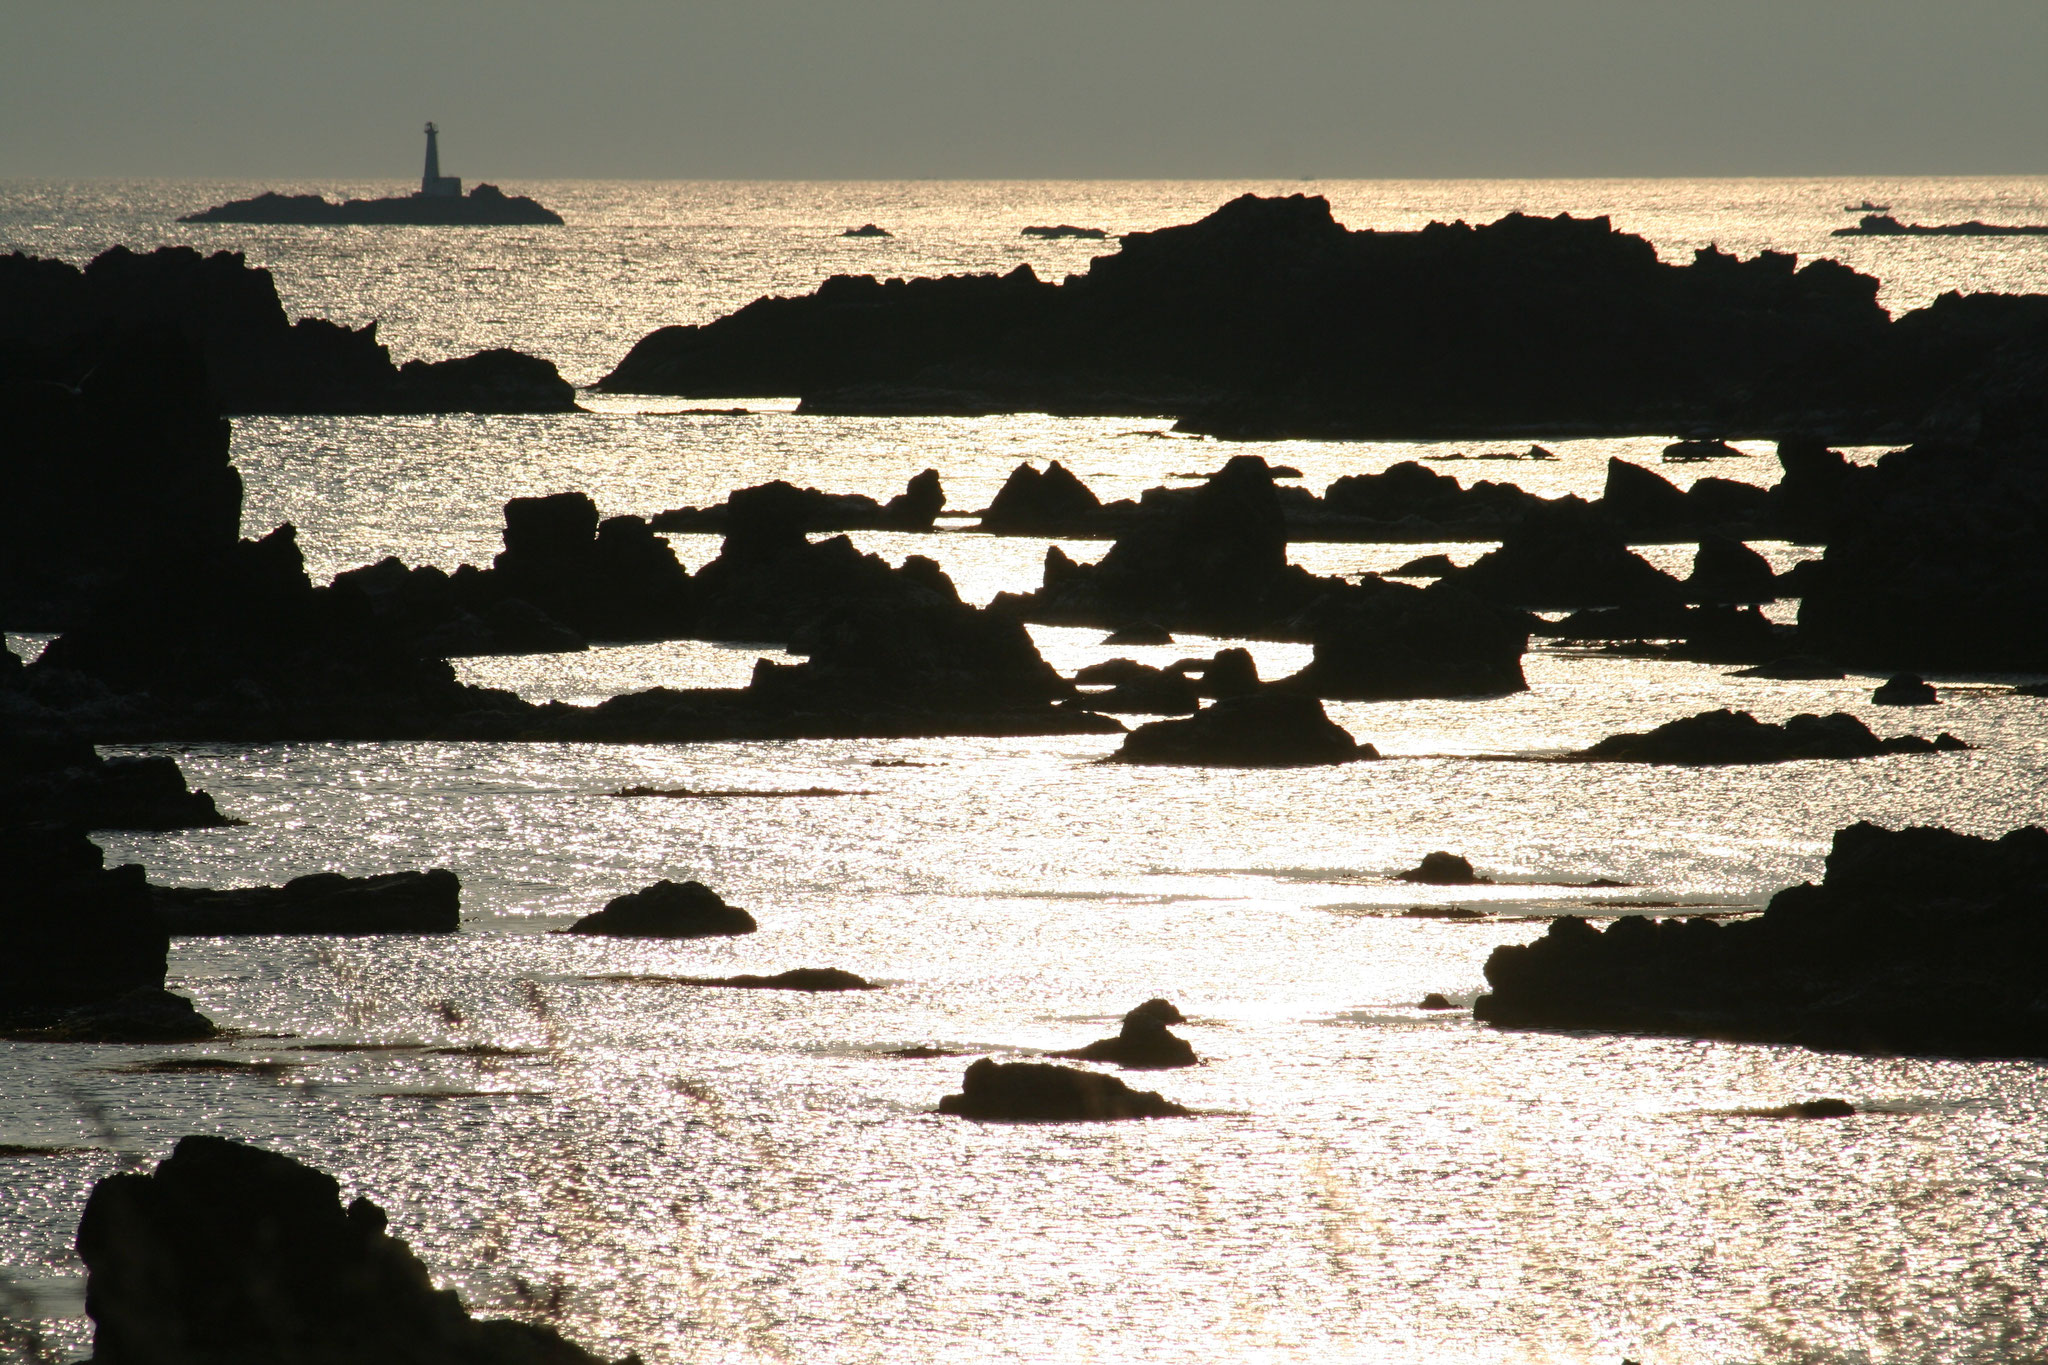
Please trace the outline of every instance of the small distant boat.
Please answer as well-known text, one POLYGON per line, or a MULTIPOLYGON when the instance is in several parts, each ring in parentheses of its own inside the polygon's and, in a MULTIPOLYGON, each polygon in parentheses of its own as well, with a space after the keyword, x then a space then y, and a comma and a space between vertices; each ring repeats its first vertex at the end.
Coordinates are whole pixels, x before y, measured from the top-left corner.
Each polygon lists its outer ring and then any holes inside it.
POLYGON ((1844 206, 1842 211, 1848 213, 1871 214, 1884 214, 1890 212, 1891 206, 1887 204, 1876 204, 1867 199, 1860 204, 1851 206, 1844 206))

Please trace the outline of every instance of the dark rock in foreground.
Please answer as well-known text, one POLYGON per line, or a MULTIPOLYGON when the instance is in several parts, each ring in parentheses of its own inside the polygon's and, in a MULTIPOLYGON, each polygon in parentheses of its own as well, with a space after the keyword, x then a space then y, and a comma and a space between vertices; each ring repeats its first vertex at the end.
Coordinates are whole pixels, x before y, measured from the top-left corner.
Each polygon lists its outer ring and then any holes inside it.
POLYGON ((527 196, 509 196, 487 181, 474 186, 466 196, 418 194, 332 202, 317 194, 288 195, 269 192, 182 216, 180 222, 312 225, 510 226, 563 225, 562 217, 527 196))
POLYGON ((740 935, 755 932, 758 924, 747 911, 727 905, 717 894, 695 880, 679 884, 665 879, 641 890, 612 899, 601 911, 582 917, 562 932, 571 934, 672 939, 740 935))
POLYGON ((1469 861, 1461 856, 1441 851, 1427 854, 1416 867, 1397 874, 1398 879, 1410 883, 1437 885, 1472 885, 1489 883, 1491 879, 1478 876, 1469 861))
POLYGON ((984 1057, 969 1066, 964 1075, 962 1092, 941 1097, 938 1112, 983 1121, 1016 1122, 1069 1122, 1189 1116, 1189 1111, 1154 1092, 1135 1091, 1116 1078, 1099 1073, 1041 1063, 999 1063, 984 1057))
POLYGON ((1155 721, 1130 731, 1110 761, 1136 764, 1260 768, 1330 765, 1380 757, 1373 745, 1359 743, 1328 718, 1320 702, 1313 697, 1271 690, 1218 702, 1185 719, 1155 721))
POLYGON ((1971 746, 1945 732, 1932 741, 1912 734, 1880 739, 1857 718, 1841 711, 1825 717, 1809 714, 1795 715, 1781 726, 1759 721, 1750 712, 1721 709, 1666 723, 1647 733, 1612 735, 1570 756, 1576 761, 1700 765, 1773 763, 1805 759, 1855 759, 1887 754, 1918 754, 1969 750, 1971 746))
POLYGON ((154 886, 149 889, 155 912, 167 931, 174 936, 430 934, 453 933, 459 929, 459 882, 453 871, 437 869, 358 877, 323 872, 291 879, 281 886, 221 890, 154 886))
POLYGON ((1731 922, 1623 917, 1601 932, 1575 916, 1557 920, 1532 944, 1496 948, 1484 969, 1492 991, 1477 1002, 1476 1017, 1502 1027, 1589 1029, 1788 1043, 1835 1050, 1973 1057, 2048 1056, 2048 992, 2038 967, 2048 950, 2048 831, 2028 826, 1991 840, 1923 826, 1894 831, 1862 823, 1836 832, 1822 883, 1781 890, 1758 919, 1731 922))
POLYGON ((362 1196, 343 1208, 335 1178, 289 1158, 213 1136, 189 1136, 152 1173, 116 1174, 95 1184, 78 1228, 77 1250, 87 1269, 86 1307, 94 1322, 94 1361, 99 1365, 341 1365, 375 1361, 425 1365, 598 1365, 598 1360, 544 1326, 471 1318, 453 1291, 436 1289, 428 1271, 403 1240, 388 1234, 386 1212, 362 1196))
POLYGON ((67 1041, 171 1041, 211 1037, 215 1028, 187 999, 164 990, 169 937, 154 914, 143 868, 133 864, 106 869, 102 851, 75 827, 41 823, 0 824, 0 865, 7 868, 7 885, 0 897, 0 1033, 32 1033, 67 1041))
MULTIPOLYGON (((1079 1048, 1048 1053, 1054 1057, 1111 1063, 1127 1069, 1170 1069, 1196 1065, 1200 1060, 1186 1040, 1170 1032, 1165 1018, 1148 1007, 1152 1002, 1127 1012, 1117 1036, 1098 1040, 1079 1048)), ((1178 1023, 1178 1010, 1172 1010, 1178 1023)))

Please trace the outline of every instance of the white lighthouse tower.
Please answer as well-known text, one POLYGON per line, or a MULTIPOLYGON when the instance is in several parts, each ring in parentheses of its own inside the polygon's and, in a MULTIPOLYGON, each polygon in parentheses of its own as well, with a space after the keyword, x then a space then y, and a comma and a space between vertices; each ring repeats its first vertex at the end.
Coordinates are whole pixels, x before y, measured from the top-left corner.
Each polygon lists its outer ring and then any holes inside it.
POLYGON ((460 197, 462 192, 460 177, 440 175, 436 125, 430 121, 425 124, 426 144, 425 162, 419 195, 426 197, 460 197))

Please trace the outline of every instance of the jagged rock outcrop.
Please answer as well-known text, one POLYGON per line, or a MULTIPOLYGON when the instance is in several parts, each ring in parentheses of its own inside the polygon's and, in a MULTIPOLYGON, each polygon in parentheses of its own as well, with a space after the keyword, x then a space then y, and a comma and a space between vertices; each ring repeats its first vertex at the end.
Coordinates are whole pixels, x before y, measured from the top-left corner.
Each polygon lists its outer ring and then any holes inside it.
POLYGON ((1864 822, 1835 832, 1823 882, 1780 890, 1757 919, 1731 922, 1623 917, 1601 932, 1575 916, 1554 920, 1543 939, 1495 949, 1484 969, 1491 989, 1475 1006, 1475 1017, 1502 1027, 1592 1029, 1787 1043, 1834 1050, 1975 1057, 2048 1055, 2048 996, 2036 967, 2048 945, 2048 922, 2039 911, 2048 890, 2048 832, 2029 826, 1992 840, 1924 826, 1893 831, 1864 822))
POLYGON ((151 886, 150 901, 159 920, 171 936, 435 934, 454 933, 459 929, 459 879, 446 868, 355 877, 323 872, 294 878, 277 887, 222 889, 151 886))
POLYGON ((1504 537, 1500 546, 1466 568, 1441 579, 1485 600, 1509 606, 1540 610, 1619 606, 1678 606, 1685 600, 1682 585, 1630 551, 1621 536, 1602 521, 1591 506, 1562 498, 1525 519, 1504 537))
POLYGON ((547 361, 498 350, 443 362, 412 362, 401 372, 376 338, 375 322, 354 330, 317 317, 289 321, 269 270, 249 267, 241 252, 200 253, 186 246, 163 246, 145 255, 116 245, 82 268, 16 253, 0 258, 0 349, 34 347, 61 355, 90 347, 107 332, 133 328, 170 329, 201 352, 216 408, 232 413, 355 413, 449 411, 571 411, 574 391, 547 361))
POLYGON ((1133 1090, 1115 1077, 1074 1068, 1027 1062, 999 1063, 983 1057, 966 1068, 961 1093, 942 1096, 937 1112, 975 1120, 1005 1122, 1070 1122, 1189 1116, 1190 1111, 1161 1097, 1157 1092, 1133 1090))
POLYGON ((1888 754, 1921 754, 1969 750, 1971 746, 1945 731, 1933 740, 1908 734, 1881 739, 1855 716, 1840 711, 1824 717, 1810 714, 1795 715, 1781 725, 1759 721, 1749 712, 1721 708, 1666 723, 1649 732, 1612 735, 1570 756, 1575 761, 1699 765, 1774 763, 1805 759, 1856 759, 1888 754))
POLYGON ((6 890, 0 897, 0 1033, 34 1032, 53 1039, 95 1042, 186 1040, 212 1036, 215 1027, 185 998, 164 989, 169 938, 153 912, 142 866, 131 864, 107 869, 101 849, 75 826, 25 821, 0 823, 0 864, 7 868, 6 890))
POLYGON ((1130 764, 1262 768, 1330 765, 1380 757, 1373 745, 1360 743, 1328 718, 1319 699, 1270 687, 1252 695, 1220 701, 1186 718, 1149 722, 1130 732, 1110 760, 1130 764))
POLYGON ((1056 535, 1066 536, 1099 533, 1098 522, 1103 505, 1097 495, 1055 459, 1042 471, 1027 463, 1018 465, 981 515, 978 529, 997 534, 1056 535))
POLYGON ((561 933, 617 937, 679 939, 754 933, 759 926, 748 911, 727 905, 716 893, 695 880, 677 883, 664 879, 641 890, 612 899, 602 910, 582 917, 561 933))
POLYGON ((1917 675, 1901 673, 1889 679, 1874 690, 1871 698, 1872 704, 1898 706, 1934 705, 1940 701, 1935 688, 1917 675))
POLYGON ((509 1320, 471 1318, 454 1291, 436 1289, 427 1267, 388 1229, 387 1213, 364 1196, 343 1207, 335 1178, 288 1157, 214 1136, 187 1136, 152 1171, 115 1174, 95 1183, 77 1230, 76 1248, 87 1269, 86 1308, 93 1322, 96 1365, 329 1365, 376 1360, 413 1365, 601 1365, 598 1359, 545 1327, 509 1320))
POLYGON ((1772 601, 1779 595, 1780 584, 1768 561, 1760 554, 1741 542, 1723 536, 1705 535, 1700 538, 1691 574, 1683 583, 1687 601, 1710 605, 1750 605, 1772 601))
POLYGON ((1033 410, 1179 416, 1183 428, 1236 437, 1337 436, 1394 438, 1536 429, 1626 432, 1815 430, 1866 439, 1922 421, 1958 379, 1980 372, 2023 323, 2000 316, 1987 331, 1887 317, 1876 301, 1877 282, 1837 264, 1768 251, 1746 262, 1709 246, 1684 265, 1662 263, 1650 243, 1597 220, 1510 215, 1490 225, 1434 224, 1414 232, 1347 232, 1322 198, 1245 196, 1192 224, 1123 236, 1119 248, 1059 285, 1029 272, 902 281, 836 275, 807 297, 764 299, 705 326, 664 328, 640 341, 601 385, 609 390, 713 396, 797 394, 808 410, 941 413, 1033 410))

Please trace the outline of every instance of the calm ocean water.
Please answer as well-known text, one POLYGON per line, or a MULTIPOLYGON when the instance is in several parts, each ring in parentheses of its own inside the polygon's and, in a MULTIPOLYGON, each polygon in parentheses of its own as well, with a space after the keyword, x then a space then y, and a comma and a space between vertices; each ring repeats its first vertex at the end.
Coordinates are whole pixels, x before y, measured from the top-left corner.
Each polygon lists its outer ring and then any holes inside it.
MULTIPOLYGON (((1427 990, 1470 1001, 1490 949, 1543 931, 1518 913, 1760 904, 1777 887, 1817 876, 1830 832, 1859 818, 1994 832, 2048 817, 2048 722, 1995 678, 1944 679, 1944 705, 1906 715, 1866 705, 1873 678, 1801 684, 1734 679, 1706 666, 1534 651, 1528 694, 1488 701, 1333 704, 1333 715, 1395 760, 1326 772, 1135 771, 1093 766, 1102 738, 628 746, 326 745, 200 747, 177 757, 244 828, 101 839, 161 882, 226 885, 445 864, 463 876, 467 932, 457 939, 180 941, 173 982, 241 1036, 207 1048, 0 1047, 0 1143, 78 1151, 0 1158, 0 1269, 40 1298, 56 1337, 84 1350, 71 1231, 91 1180, 203 1130, 289 1150, 381 1202, 436 1272, 481 1310, 555 1317, 573 1338, 656 1362, 985 1360, 1486 1362, 2007 1361, 2048 1350, 2048 1070, 2034 1064, 1855 1059, 1766 1047, 1495 1033, 1413 1007, 1427 990), (1146 1080, 1201 1118, 1103 1127, 981 1128, 931 1114, 967 1059, 892 1060, 886 1050, 932 1043, 1007 1055, 1099 1037, 1130 1004, 1167 994, 1207 1065, 1146 1080), (1704 772, 1473 762, 1473 754, 1550 752, 1715 706, 1858 712, 1882 731, 1950 729, 1980 747, 1971 754, 1704 772), (540 934, 658 877, 700 877, 762 921, 754 937, 679 945, 571 941, 540 934), (889 983, 846 998, 605 983, 603 975, 767 971, 837 965, 889 983), (1432 848, 1464 853, 1500 884, 1445 893, 1389 880, 1432 848), (837 798, 631 801, 605 794, 632 785, 844 789, 837 798), (1873 1111, 1831 1124, 1773 1123, 1730 1112, 1829 1094, 1873 1111), (141 1075, 123 1068, 163 1055, 284 1061, 273 1074, 141 1075), (515 1056, 300 1050, 313 1043, 494 1044, 515 1056), (1452 903, 1504 912, 1479 923, 1401 918, 1405 908, 1452 903), (1631 885, 1597 893, 1554 885, 1600 875, 1631 885)), ((1701 244, 1831 255, 1878 275, 1895 311, 1952 288, 2048 291, 2048 241, 1827 238, 1866 196, 1915 221, 2048 221, 2048 179, 1288 183, 519 184, 571 220, 563 230, 181 227, 174 215, 263 186, 182 182, 0 183, 0 246, 79 260, 114 242, 236 248, 275 271, 289 311, 380 325, 398 359, 518 345, 588 384, 655 325, 705 319, 836 272, 1079 271, 1103 245, 1021 240, 1027 222, 1137 229, 1190 220, 1240 191, 1321 193, 1356 228, 1526 212, 1606 213, 1677 261, 1701 244), (847 241, 838 230, 871 220, 897 236, 847 241)), ((601 398, 570 416, 239 419, 248 532, 293 520, 318 577, 389 554, 452 566, 492 554, 506 497, 580 487, 608 512, 652 512, 774 477, 881 496, 934 466, 958 510, 981 506, 1017 461, 1059 458, 1109 497, 1217 465, 1230 450, 1129 420, 800 418, 770 399, 740 417, 678 416, 683 402, 601 398)), ((759 650, 685 642, 463 664, 471 679, 579 702, 653 684, 743 683, 759 650)), ((858 538, 886 555, 932 554, 975 600, 1036 582, 1043 542, 949 534, 858 538)), ((1555 465, 1466 467, 1547 493, 1597 493, 1608 455, 1655 462, 1657 440, 1560 442, 1555 465)), ((1442 449, 1389 443, 1283 443, 1260 452, 1303 469, 1310 486, 1442 449)), ((1217 644, 1108 650, 1093 631, 1039 629, 1044 652, 1064 669, 1118 653, 1164 662, 1217 644)), ((1319 573, 1382 569, 1448 546, 1296 546, 1319 573)), ((1773 482, 1768 447, 1705 472, 1773 482)), ((1298 665, 1303 647, 1256 644, 1265 672, 1298 665)), ((693 565, 716 541, 674 538, 693 565)), ((1813 551, 1763 545, 1782 565, 1813 551)))

